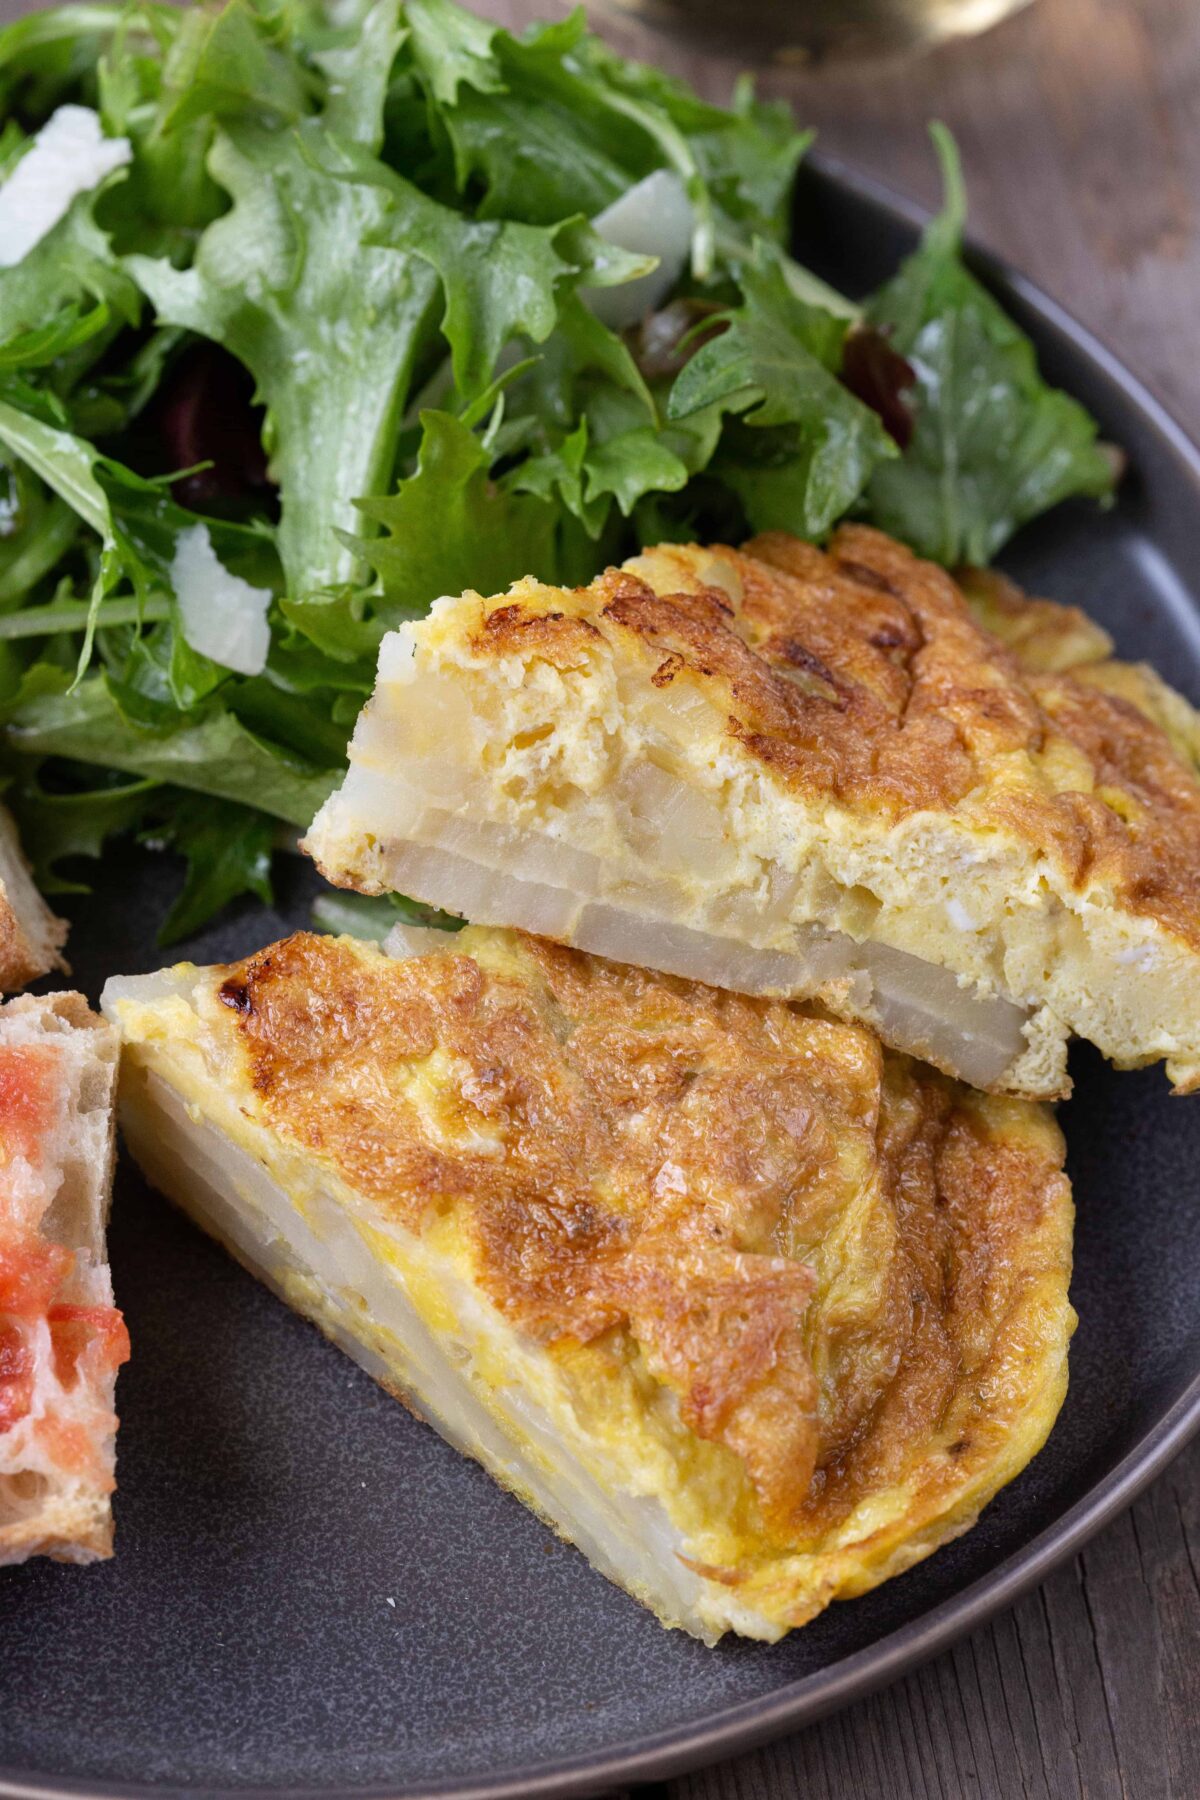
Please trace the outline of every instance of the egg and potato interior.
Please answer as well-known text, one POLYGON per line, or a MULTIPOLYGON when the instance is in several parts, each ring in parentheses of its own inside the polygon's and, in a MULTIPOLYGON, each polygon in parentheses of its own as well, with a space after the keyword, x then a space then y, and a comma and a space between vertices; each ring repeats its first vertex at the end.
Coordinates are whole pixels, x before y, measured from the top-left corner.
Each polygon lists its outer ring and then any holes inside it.
POLYGON ((109 981, 103 1006, 124 1037, 121 1114, 128 1144, 152 1180, 275 1289, 661 1618, 711 1642, 728 1630, 773 1640, 838 1598, 863 1592, 960 1533, 1042 1445, 1066 1392, 1072 1209, 1058 1128, 1039 1105, 977 1093, 882 1047, 870 1031, 775 999, 753 998, 593 957, 518 933, 472 928, 458 934, 402 934, 394 956, 357 941, 298 934, 238 964, 109 981))
POLYGON ((356 726, 346 781, 314 820, 305 844, 329 881, 366 892, 399 891, 483 923, 519 927, 601 954, 748 992, 810 997, 981 1089, 1043 1099, 1067 1092, 1067 1040, 1086 1036, 1120 1067, 1162 1060, 1180 1092, 1200 1084, 1200 724, 1192 707, 1149 670, 1114 660, 1108 638, 1078 610, 1029 599, 995 577, 968 573, 965 588, 882 533, 855 525, 836 532, 827 552, 778 532, 736 550, 660 545, 577 591, 520 581, 505 595, 443 598, 427 617, 384 638, 375 691, 356 726))

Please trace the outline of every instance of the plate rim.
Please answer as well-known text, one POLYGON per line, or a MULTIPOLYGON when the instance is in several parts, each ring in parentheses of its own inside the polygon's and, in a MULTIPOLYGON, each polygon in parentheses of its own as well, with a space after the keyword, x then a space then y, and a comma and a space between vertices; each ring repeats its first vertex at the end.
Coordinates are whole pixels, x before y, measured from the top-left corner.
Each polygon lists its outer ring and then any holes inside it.
MULTIPOLYGON (((168 1794, 218 1800, 415 1800, 542 1800, 583 1796, 634 1782, 663 1780, 756 1747, 815 1722, 908 1674, 1021 1598, 1127 1508, 1200 1432, 1200 1369, 1125 1455, 1062 1515, 979 1579, 862 1649, 758 1697, 730 1705, 707 1719, 682 1723, 597 1754, 587 1752, 478 1780, 341 1786, 221 1786, 115 1782, 76 1776, 40 1776, 0 1766, 0 1800, 144 1800, 168 1794)), ((1099 336, 1006 260, 968 239, 966 259, 992 291, 1093 365, 1187 469, 1200 497, 1200 449, 1165 404, 1099 336)), ((930 210, 834 156, 814 152, 805 158, 804 171, 918 230, 931 217, 930 210)))

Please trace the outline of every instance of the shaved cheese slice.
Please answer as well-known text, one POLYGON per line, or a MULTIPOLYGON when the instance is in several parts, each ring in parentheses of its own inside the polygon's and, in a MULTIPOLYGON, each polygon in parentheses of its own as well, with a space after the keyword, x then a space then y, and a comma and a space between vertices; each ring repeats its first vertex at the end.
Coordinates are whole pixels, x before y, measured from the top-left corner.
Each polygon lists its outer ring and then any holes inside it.
POLYGON ((605 240, 631 253, 657 256, 657 266, 645 275, 611 288, 585 290, 585 297, 592 312, 614 331, 631 325, 658 306, 678 280, 686 262, 695 224, 693 209, 681 178, 669 170, 657 170, 628 190, 624 195, 594 218, 593 227, 605 240))
POLYGON ((128 138, 105 138, 97 112, 84 106, 66 105, 55 110, 0 190, 0 267, 14 267, 59 223, 77 197, 96 188, 108 175, 131 161, 131 147, 128 138))
POLYGON ((269 589, 256 587, 228 571, 216 555, 207 526, 198 523, 179 534, 170 574, 179 607, 183 634, 190 647, 230 670, 250 676, 260 673, 265 666, 271 640, 267 614, 272 596, 269 589))

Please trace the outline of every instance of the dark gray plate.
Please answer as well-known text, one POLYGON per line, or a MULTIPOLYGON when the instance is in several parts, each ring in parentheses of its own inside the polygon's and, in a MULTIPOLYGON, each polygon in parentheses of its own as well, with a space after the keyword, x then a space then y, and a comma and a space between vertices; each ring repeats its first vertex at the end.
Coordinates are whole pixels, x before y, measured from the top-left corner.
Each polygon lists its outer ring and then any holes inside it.
MULTIPOLYGON (((86 1572, 40 1563, 0 1574, 0 1792, 14 1794, 172 1789, 524 1795, 583 1791, 677 1770, 797 1725, 896 1675, 1017 1596, 1129 1500, 1182 1443, 1200 1417, 1200 1101, 1171 1100, 1160 1072, 1116 1076, 1085 1050, 1074 1059, 1078 1095, 1063 1112, 1079 1206, 1071 1391, 1048 1447, 970 1534, 880 1591, 832 1610, 778 1647, 731 1643, 712 1651, 660 1627, 221 1254, 121 1168, 112 1231, 114 1278, 133 1333, 134 1359, 122 1379, 117 1558, 86 1572)), ((1200 537, 1200 457, 1139 386, 1055 307, 1013 276, 987 271, 1035 336, 1047 370, 1086 401, 1131 454, 1133 472, 1113 513, 1066 509, 1024 538, 1009 561, 1014 572, 1058 597, 1086 603, 1130 656, 1146 656, 1200 700, 1200 618, 1185 583, 1200 537)), ((851 292, 875 280, 912 241, 912 217, 887 197, 827 167, 804 176, 797 219, 801 254, 851 292)), ((102 892, 74 907, 76 972, 93 995, 107 972, 152 969, 167 872, 140 852, 107 869, 102 892)), ((201 961, 241 954, 305 918, 310 877, 299 864, 288 871, 277 915, 249 907, 188 949, 201 961)))

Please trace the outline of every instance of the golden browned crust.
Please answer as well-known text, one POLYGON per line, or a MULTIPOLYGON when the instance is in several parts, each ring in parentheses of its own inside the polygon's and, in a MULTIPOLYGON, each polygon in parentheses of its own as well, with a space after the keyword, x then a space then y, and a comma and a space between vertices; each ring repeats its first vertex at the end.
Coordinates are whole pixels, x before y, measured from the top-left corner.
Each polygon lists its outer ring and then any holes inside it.
POLYGON ((24 986, 39 973, 31 960, 28 942, 12 908, 0 890, 0 993, 11 992, 24 986))
MULTIPOLYGON (((1040 851, 1051 851, 1076 888, 1091 880, 1105 884, 1129 911, 1157 919, 1193 946, 1200 946, 1200 786, 1161 722, 1142 704, 1107 688, 1118 665, 1102 658, 1107 639, 1081 613, 1040 600, 1028 601, 1027 631, 1021 631, 1019 589, 994 580, 988 586, 994 624, 1004 615, 1008 650, 971 618, 960 592, 949 578, 893 541, 865 527, 845 527, 835 535, 829 559, 844 571, 847 560, 886 583, 911 611, 925 642, 914 662, 914 688, 899 736, 907 736, 908 717, 933 705, 955 728, 970 765, 968 787, 957 793, 947 784, 942 803, 950 807, 968 790, 982 791, 979 823, 1002 823, 1040 851)), ((796 554, 774 537, 746 548, 795 567, 796 554)), ((800 545, 802 567, 815 553, 800 545)), ((916 740, 900 756, 922 752, 916 740)))
POLYGON ((1054 859, 1068 885, 1100 884, 1128 911, 1155 919, 1194 947, 1200 947, 1200 728, 1188 705, 1148 673, 1107 659, 1107 638, 1075 610, 1023 599, 1013 585, 972 575, 978 611, 1003 632, 1004 642, 978 621, 952 577, 875 530, 857 525, 840 528, 826 552, 780 532, 755 538, 740 552, 717 548, 742 593, 736 608, 719 588, 697 585, 702 559, 693 548, 654 551, 656 591, 633 570, 611 570, 580 597, 582 616, 538 613, 536 599, 511 602, 487 614, 475 645, 505 654, 537 629, 539 653, 565 663, 584 652, 580 626, 633 635, 659 659, 654 682, 666 687, 686 669, 722 708, 730 735, 796 793, 896 819, 923 809, 967 816, 973 831, 997 827, 1054 859), (673 563, 679 567, 680 592, 668 592, 673 563))
POLYGON ((0 880, 0 995, 16 992, 53 969, 67 970, 67 964, 58 952, 67 935, 65 922, 53 919, 53 943, 48 949, 35 945, 10 902, 0 880))
POLYGON ((0 805, 0 995, 16 991, 53 970, 70 971, 60 952, 67 935, 67 924, 51 913, 34 889, 30 871, 21 849, 15 822, 6 808, 0 805))
POLYGON ((1082 686, 1123 699, 1165 734, 1176 754, 1188 769, 1200 776, 1200 715, 1186 699, 1174 690, 1147 664, 1130 664, 1114 659, 1090 662, 1073 670, 1082 686))
POLYGON ((396 963, 363 946, 300 934, 218 974, 219 1018, 246 1058, 247 1077, 267 1125, 418 1232, 451 1213, 486 1292, 518 1327, 562 1351, 623 1335, 676 1398, 684 1423, 742 1459, 769 1539, 787 1548, 816 1540, 867 1496, 920 1465, 949 1419, 967 1421, 915 1486, 918 1524, 945 1512, 943 1487, 997 1461, 997 1445, 1046 1378, 1043 1353, 1012 1369, 989 1426, 976 1427, 990 1373, 1012 1353, 1011 1330, 1047 1281, 1046 1348, 1060 1374, 1071 1217, 1059 1134, 1040 1108, 981 1097, 880 1047, 870 1033, 779 1002, 757 1000, 613 964, 534 939, 501 933, 505 958, 449 951, 396 963))
POLYGON ((1108 633, 1079 608, 1028 594, 997 570, 966 567, 957 571, 957 579, 975 620, 1016 654, 1024 668, 1044 673, 1057 673, 1110 659, 1114 647, 1108 633))

